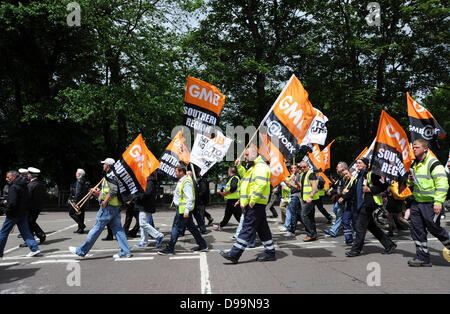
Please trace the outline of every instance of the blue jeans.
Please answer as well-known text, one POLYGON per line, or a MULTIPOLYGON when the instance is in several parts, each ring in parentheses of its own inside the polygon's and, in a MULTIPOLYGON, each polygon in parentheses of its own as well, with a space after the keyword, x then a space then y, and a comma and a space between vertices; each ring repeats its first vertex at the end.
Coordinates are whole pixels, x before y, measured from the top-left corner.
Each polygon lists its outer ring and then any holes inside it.
POLYGON ((89 252, 104 229, 108 223, 113 233, 117 238, 120 249, 119 256, 124 256, 131 253, 130 251, 125 233, 121 223, 120 207, 110 206, 109 205, 105 208, 100 208, 97 214, 96 218, 96 222, 92 229, 88 233, 86 241, 80 246, 76 250, 76 254, 80 256, 85 256, 89 252))
POLYGON ((290 201, 289 200, 288 207, 286 209, 286 214, 284 227, 287 229, 289 229, 290 228, 291 218, 292 217, 291 212, 289 209, 289 204, 292 202, 290 201))
MULTIPOLYGON (((241 232, 244 222, 244 214, 242 214, 240 220, 239 225, 234 236, 236 238, 238 238, 240 232, 241 232)), ((252 247, 256 247, 256 233, 253 235, 252 235, 249 241, 249 243, 247 247, 252 248, 252 247)))
POLYGON ((167 247, 170 251, 174 252, 176 242, 180 234, 186 229, 192 234, 196 242, 200 249, 204 249, 207 248, 207 244, 203 237, 201 236, 200 232, 196 226, 193 221, 193 215, 192 210, 189 214, 189 218, 184 218, 182 214, 180 214, 177 206, 176 214, 173 222, 171 234, 171 238, 169 242, 167 247))
POLYGON ((343 220, 344 210, 344 204, 339 204, 337 201, 334 206, 333 211, 335 213, 336 217, 336 219, 333 225, 330 229, 330 232, 335 236, 337 236, 341 225, 343 220))
POLYGON ((354 239, 353 238, 353 233, 355 229, 356 231, 356 225, 358 218, 358 213, 351 202, 348 202, 345 207, 345 210, 344 210, 342 223, 344 228, 344 234, 346 243, 352 243, 354 239))
POLYGON ((291 217, 290 218, 290 224, 288 229, 289 231, 290 232, 295 234, 297 223, 300 217, 300 221, 301 219, 301 214, 302 210, 299 198, 296 196, 292 196, 290 201, 288 205, 287 212, 290 212, 291 217))
POLYGON ((25 242, 32 252, 38 251, 39 249, 38 245, 33 236, 29 228, 27 217, 19 218, 13 218, 6 216, 6 217, 1 230, 0 231, 0 257, 3 257, 4 248, 5 248, 9 234, 14 226, 17 225, 20 233, 25 242))

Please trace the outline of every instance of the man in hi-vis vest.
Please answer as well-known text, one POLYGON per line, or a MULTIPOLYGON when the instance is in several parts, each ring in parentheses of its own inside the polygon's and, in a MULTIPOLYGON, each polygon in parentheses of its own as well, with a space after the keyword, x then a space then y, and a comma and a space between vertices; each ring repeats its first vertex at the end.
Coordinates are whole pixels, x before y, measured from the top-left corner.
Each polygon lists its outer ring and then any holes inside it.
POLYGON ((444 228, 440 226, 440 218, 442 210, 442 205, 445 201, 447 192, 449 188, 445 170, 441 163, 435 158, 431 154, 428 150, 428 142, 422 139, 418 139, 413 142, 413 151, 416 158, 412 166, 412 170, 409 176, 409 182, 413 187, 413 192, 414 200, 411 206, 411 235, 416 247, 416 258, 408 261, 408 265, 412 267, 431 267, 430 256, 427 244, 427 233, 429 232, 439 240, 448 249, 450 249, 450 235, 444 228))
POLYGON ((224 191, 217 192, 224 197, 226 201, 226 205, 224 217, 220 223, 214 226, 215 230, 221 231, 223 227, 227 225, 231 217, 233 214, 235 218, 239 223, 241 216, 242 212, 241 208, 238 203, 240 195, 240 189, 241 181, 237 173, 237 169, 231 166, 228 170, 228 174, 229 180, 228 180, 224 191))
POLYGON ((195 205, 195 198, 194 181, 187 173, 186 167, 184 165, 180 165, 175 168, 175 175, 179 180, 176 186, 174 193, 173 203, 177 208, 172 227, 171 238, 165 249, 156 253, 162 255, 175 254, 175 245, 180 234, 187 228, 193 236, 198 246, 193 248, 192 251, 207 251, 208 247, 206 242, 200 233, 193 221, 192 212, 195 205))
POLYGON ((242 179, 241 184, 239 201, 244 215, 244 223, 235 243, 230 251, 226 253, 222 251, 220 252, 221 256, 235 264, 236 264, 252 238, 256 231, 264 247, 264 255, 257 258, 260 262, 276 260, 275 255, 275 250, 270 229, 268 225, 265 208, 269 200, 270 192, 270 168, 257 153, 256 149, 252 148, 247 148, 244 154, 246 165, 242 166, 239 158, 235 163, 238 168, 238 172, 242 179))
POLYGON ((104 229, 107 224, 109 224, 112 231, 116 236, 120 249, 119 253, 113 256, 115 259, 120 258, 127 258, 131 257, 130 250, 124 230, 121 223, 121 218, 120 211, 122 203, 119 197, 118 183, 115 176, 109 175, 115 162, 113 158, 107 158, 101 162, 106 175, 103 179, 100 188, 90 189, 93 194, 98 196, 100 207, 96 217, 96 222, 92 229, 88 233, 86 241, 80 247, 69 247, 69 250, 74 254, 83 257, 88 253, 104 229))

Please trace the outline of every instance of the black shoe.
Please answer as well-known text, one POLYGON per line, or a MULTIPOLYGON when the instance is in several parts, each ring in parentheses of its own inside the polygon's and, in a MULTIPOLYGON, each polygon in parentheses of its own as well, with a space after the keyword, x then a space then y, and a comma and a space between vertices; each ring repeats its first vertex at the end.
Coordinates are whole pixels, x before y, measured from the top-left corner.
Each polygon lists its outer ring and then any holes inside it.
POLYGON ((347 252, 344 254, 348 257, 355 257, 360 255, 360 254, 359 252, 351 251, 351 250, 347 252))
POLYGON ((25 243, 23 243, 19 245, 20 248, 27 247, 27 244, 25 243))
POLYGON ((208 226, 209 226, 213 223, 214 219, 211 217, 206 219, 208 219, 208 226))
POLYGON ((79 233, 78 231, 79 234, 84 234, 84 229, 79 229, 79 233))
POLYGON ((174 251, 173 251, 166 247, 164 250, 156 252, 158 253, 156 254, 163 255, 173 255, 175 254, 174 251))
POLYGON ((82 229, 79 228, 72 233, 80 233, 80 230, 82 229))
POLYGON ((195 247, 190 250, 196 252, 206 252, 210 249, 208 247, 202 248, 201 248, 198 246, 195 247))
POLYGON ((261 262, 272 261, 276 261, 276 257, 274 256, 270 256, 262 255, 264 256, 260 256, 256 258, 256 261, 261 262))
POLYGON ((220 255, 226 259, 230 261, 234 264, 237 264, 238 263, 238 259, 235 258, 229 255, 229 251, 228 253, 222 252, 224 251, 220 251, 220 255))
POLYGON ((394 250, 395 250, 397 246, 396 244, 392 244, 391 246, 383 251, 382 254, 392 254, 394 250))
POLYGON ((414 258, 413 260, 409 260, 408 263, 409 266, 412 267, 432 267, 432 265, 431 263, 427 263, 418 259, 414 258))
POLYGON ((43 244, 46 240, 46 237, 44 236, 42 237, 40 237, 39 240, 39 244, 43 244))

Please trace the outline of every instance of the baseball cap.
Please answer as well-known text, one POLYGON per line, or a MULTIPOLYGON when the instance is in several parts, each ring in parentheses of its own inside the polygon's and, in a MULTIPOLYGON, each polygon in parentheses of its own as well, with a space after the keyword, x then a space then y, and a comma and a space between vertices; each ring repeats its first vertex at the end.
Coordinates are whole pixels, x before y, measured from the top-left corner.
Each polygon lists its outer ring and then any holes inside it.
POLYGON ((115 160, 111 158, 107 158, 103 161, 101 161, 102 164, 106 164, 105 163, 112 166, 113 164, 114 166, 115 160))

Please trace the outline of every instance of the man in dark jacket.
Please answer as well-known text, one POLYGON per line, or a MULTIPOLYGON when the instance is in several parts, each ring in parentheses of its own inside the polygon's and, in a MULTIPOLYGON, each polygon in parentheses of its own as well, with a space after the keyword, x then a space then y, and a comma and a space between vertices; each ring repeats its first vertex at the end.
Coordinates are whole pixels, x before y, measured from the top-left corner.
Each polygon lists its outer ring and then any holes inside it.
POLYGON ((27 186, 29 194, 29 208, 28 219, 30 231, 34 234, 40 239, 40 244, 44 243, 46 237, 45 233, 37 223, 39 215, 43 208, 45 203, 46 193, 46 186, 44 182, 39 179, 40 170, 33 167, 28 167, 28 176, 29 182, 27 186))
POLYGON ((202 216, 203 217, 208 219, 208 226, 211 225, 214 219, 212 217, 206 210, 206 206, 209 204, 210 198, 209 180, 208 179, 207 174, 205 174, 199 179, 198 183, 198 187, 199 189, 198 193, 199 199, 198 197, 199 210, 202 216))
MULTIPOLYGON (((82 200, 88 193, 88 188, 86 184, 85 175, 85 171, 82 169, 77 169, 76 174, 76 181, 71 185, 70 190, 69 200, 76 204, 82 200)), ((87 207, 87 201, 80 207, 80 211, 78 214, 73 207, 69 203, 69 215, 78 225, 78 229, 73 233, 83 234, 86 227, 84 223, 85 217, 85 211, 87 207)))
POLYGON ((27 219, 28 193, 25 179, 19 177, 19 172, 11 170, 6 175, 6 180, 9 186, 8 198, 4 202, 6 218, 0 231, 0 258, 2 258, 5 246, 10 232, 15 225, 17 225, 20 233, 25 242, 31 251, 27 256, 31 257, 40 253, 40 250, 29 228, 27 219))
POLYGON ((376 224, 372 214, 377 207, 382 206, 382 199, 380 194, 387 189, 388 185, 381 181, 381 177, 373 173, 367 169, 370 161, 366 158, 357 159, 357 165, 359 172, 356 183, 353 184, 349 192, 341 197, 338 202, 341 204, 345 201, 353 200, 359 215, 356 227, 356 238, 350 251, 346 253, 346 257, 354 257, 360 255, 363 248, 365 237, 368 229, 380 242, 385 249, 382 254, 391 254, 395 249, 397 245, 391 240, 387 236, 376 224))

